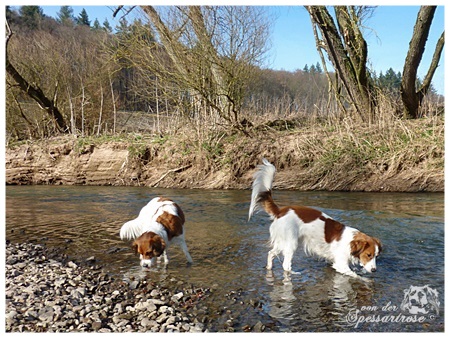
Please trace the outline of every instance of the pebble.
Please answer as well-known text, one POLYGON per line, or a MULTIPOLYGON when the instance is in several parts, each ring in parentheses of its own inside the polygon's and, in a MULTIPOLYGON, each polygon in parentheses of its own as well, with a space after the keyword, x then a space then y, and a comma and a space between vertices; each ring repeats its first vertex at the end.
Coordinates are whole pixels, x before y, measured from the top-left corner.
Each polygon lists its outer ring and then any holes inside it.
POLYGON ((112 278, 100 268, 91 266, 96 257, 91 257, 84 262, 58 260, 63 256, 49 248, 31 243, 12 244, 7 241, 6 245, 5 284, 6 307, 5 312, 5 332, 181 332, 203 332, 208 331, 205 325, 197 320, 196 306, 210 290, 190 287, 183 289, 183 282, 175 281, 177 286, 172 290, 149 284, 145 281, 134 280, 129 283, 112 278))

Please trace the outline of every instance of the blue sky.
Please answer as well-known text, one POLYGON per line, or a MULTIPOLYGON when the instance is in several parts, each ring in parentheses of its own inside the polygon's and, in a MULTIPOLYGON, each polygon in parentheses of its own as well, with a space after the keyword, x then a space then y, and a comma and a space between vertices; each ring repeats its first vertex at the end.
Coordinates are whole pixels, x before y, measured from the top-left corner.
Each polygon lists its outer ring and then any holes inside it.
MULTIPOLYGON (((402 70, 419 8, 418 6, 378 6, 372 16, 365 21, 366 30, 365 37, 368 44, 368 50, 370 67, 378 72, 385 71, 392 67, 397 72, 402 70)), ((308 14, 303 6, 283 6, 281 7, 274 7, 273 11, 279 16, 274 27, 272 42, 273 46, 271 68, 289 70, 302 69, 306 64, 311 65, 320 60, 315 44, 311 23, 308 14)), ((432 57, 436 43, 444 29, 444 7, 440 6, 436 11, 425 51, 419 70, 419 76, 423 77, 426 73, 432 57)), ((432 83, 439 93, 444 93, 444 64, 445 54, 443 53, 432 83)))
MULTIPOLYGON (((419 6, 388 6, 384 5, 376 7, 372 16, 365 21, 366 31, 365 35, 368 45, 370 67, 378 73, 382 71, 384 72, 391 67, 397 72, 402 71, 404 62, 418 12, 419 6)), ((311 65, 320 61, 315 45, 311 24, 308 14, 303 6, 270 6, 269 9, 276 19, 273 26, 271 43, 272 47, 267 62, 267 67, 279 70, 293 71, 297 69, 302 69, 306 64, 311 65)), ((435 14, 429 37, 421 64, 419 68, 419 76, 423 77, 428 69, 437 40, 444 29, 444 6, 439 6, 435 14)), ((106 17, 113 28, 119 21, 112 18, 113 6, 72 6, 77 17, 82 8, 85 8, 92 23, 97 18, 102 25, 106 17)), ((433 84, 439 93, 444 94, 444 63, 445 55, 444 52, 433 80, 433 84)), ((42 6, 46 15, 55 16, 61 6, 42 6)))

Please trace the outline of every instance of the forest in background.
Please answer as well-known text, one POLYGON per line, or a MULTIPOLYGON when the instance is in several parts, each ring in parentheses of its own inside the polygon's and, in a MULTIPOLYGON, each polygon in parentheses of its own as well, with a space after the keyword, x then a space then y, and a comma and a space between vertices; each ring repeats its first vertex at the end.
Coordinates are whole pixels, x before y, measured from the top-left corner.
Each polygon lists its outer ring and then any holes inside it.
POLYGON ((389 191, 444 191, 444 97, 434 91, 431 80, 439 61, 444 42, 443 35, 439 39, 429 71, 423 80, 415 77, 427 31, 421 23, 432 20, 432 6, 421 6, 403 72, 395 72, 391 69, 376 74, 367 68, 367 52, 360 28, 362 17, 371 9, 361 6, 308 6, 321 61, 293 72, 270 70, 265 65, 271 22, 263 7, 150 7, 118 7, 116 15, 123 15, 119 25, 113 29, 108 22, 91 22, 85 10, 74 18, 70 6, 62 6, 57 19, 45 16, 39 6, 22 6, 17 11, 7 8, 6 145, 7 184, 115 184, 224 189, 249 187, 251 183, 251 172, 264 156, 277 165, 280 177, 277 187, 287 189, 389 191), (101 182, 88 178, 99 174, 98 166, 115 162, 120 171, 108 173, 101 182), (128 21, 126 12, 138 9, 148 20, 128 21), (333 23, 328 9, 333 10, 340 21, 333 23), (126 151, 127 157, 122 160, 122 150, 126 151))
MULTIPOLYGON (((196 13, 190 8, 165 8, 151 11, 145 5, 143 11, 165 21, 165 26, 159 27, 141 20, 128 21, 128 16, 124 15, 114 30, 106 19, 101 25, 97 19, 92 23, 85 10, 76 18, 70 6, 62 6, 56 19, 44 15, 40 6, 22 6, 16 11, 7 6, 7 21, 13 34, 8 44, 8 60, 28 86, 40 91, 60 116, 59 120, 31 93, 26 91, 8 71, 6 82, 6 118, 7 140, 43 138, 63 133, 86 136, 127 132, 174 133, 179 128, 228 131, 238 130, 244 133, 261 123, 277 124, 290 128, 306 121, 323 121, 331 118, 333 123, 348 117, 358 122, 349 100, 340 102, 332 93, 330 81, 338 77, 332 71, 324 72, 320 63, 291 72, 264 68, 265 54, 268 48, 270 20, 263 8, 230 7, 212 12, 203 8, 196 13), (178 29, 178 43, 171 49, 164 44, 161 28, 174 33, 178 29), (201 42, 200 28, 207 32, 213 30, 207 42, 201 42), (190 73, 187 78, 181 78, 180 72, 190 73), (185 65, 176 64, 177 57, 185 65), (182 58, 171 54, 184 53, 182 58)), ((402 74, 391 69, 378 73, 367 73, 377 103, 375 115, 387 115, 401 119, 403 106, 401 96, 402 74)), ((443 113, 443 98, 430 87, 417 116, 429 116, 443 113)), ((350 95, 340 88, 341 96, 350 95)), ((141 8, 128 8, 137 11, 141 8)))

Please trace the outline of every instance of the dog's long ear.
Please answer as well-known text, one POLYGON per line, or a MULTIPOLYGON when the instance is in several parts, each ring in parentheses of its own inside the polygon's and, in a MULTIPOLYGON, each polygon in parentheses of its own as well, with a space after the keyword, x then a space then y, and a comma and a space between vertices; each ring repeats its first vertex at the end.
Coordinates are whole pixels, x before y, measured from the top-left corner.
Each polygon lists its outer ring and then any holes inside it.
POLYGON ((152 247, 153 255, 154 257, 158 257, 161 256, 166 246, 165 242, 161 237, 157 236, 152 239, 152 247))
POLYGON ((134 253, 137 254, 138 252, 138 244, 136 242, 137 241, 133 242, 133 243, 131 247, 134 253))
POLYGON ((365 240, 353 240, 350 242, 351 254, 352 255, 356 257, 360 257, 359 256, 364 250, 368 244, 369 243, 365 240))
POLYGON ((382 244, 380 240, 378 238, 372 237, 379 249, 379 253, 383 252, 382 251, 382 244))

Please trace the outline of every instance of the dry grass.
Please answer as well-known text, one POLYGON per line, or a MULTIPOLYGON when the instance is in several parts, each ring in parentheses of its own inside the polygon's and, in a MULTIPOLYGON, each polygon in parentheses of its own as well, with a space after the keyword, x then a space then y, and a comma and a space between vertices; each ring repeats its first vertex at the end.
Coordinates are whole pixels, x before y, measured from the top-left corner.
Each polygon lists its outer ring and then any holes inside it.
MULTIPOLYGON (((366 190, 372 188, 363 186, 372 179, 374 186, 373 190, 381 190, 383 182, 400 175, 413 180, 424 187, 430 179, 443 180, 444 164, 444 124, 442 119, 435 117, 418 120, 402 120, 393 118, 388 125, 385 120, 369 125, 361 124, 346 120, 328 127, 324 126, 316 128, 312 132, 298 131, 296 142, 297 154, 307 173, 310 178, 306 178, 308 189, 345 190, 366 190)), ((402 190, 401 186, 397 186, 397 190, 402 190)))
MULTIPOLYGON (((250 135, 227 132, 216 125, 214 130, 186 124, 168 139, 165 147, 174 162, 171 167, 194 163, 200 180, 217 175, 217 180, 209 185, 217 188, 232 187, 248 187, 253 169, 265 157, 274 162, 279 170, 275 188, 314 190, 339 190, 442 191, 444 170, 444 123, 442 117, 435 116, 414 120, 404 120, 391 115, 385 116, 370 124, 357 123, 350 119, 326 118, 304 120, 293 129, 280 127, 274 128, 265 123, 253 126, 250 135)), ((288 127, 293 125, 285 121, 288 127)))
POLYGON ((219 188, 250 188, 253 170, 264 156, 274 163, 278 170, 275 188, 309 190, 412 191, 444 191, 444 118, 438 114, 415 120, 403 120, 391 113, 380 113, 373 123, 361 123, 349 118, 343 118, 337 114, 317 114, 292 117, 288 116, 246 116, 249 125, 248 136, 221 125, 216 118, 209 119, 207 115, 190 118, 183 116, 151 116, 143 123, 144 116, 136 115, 138 124, 147 127, 141 132, 125 133, 120 135, 80 138, 75 141, 74 147, 79 153, 88 145, 114 142, 126 147, 129 152, 129 165, 139 169, 142 174, 139 183, 149 185, 156 181, 160 187, 219 188))
MULTIPOLYGON (((435 116, 414 120, 403 120, 392 114, 382 113, 372 124, 365 124, 333 114, 324 117, 319 114, 295 119, 282 119, 278 116, 257 116, 250 120, 249 136, 238 132, 230 132, 228 128, 205 116, 192 120, 186 118, 168 119, 159 118, 159 130, 166 130, 149 141, 144 138, 133 141, 129 148, 160 155, 153 159, 153 165, 162 165, 168 168, 178 168, 192 163, 194 169, 184 174, 194 176, 189 184, 200 187, 205 186, 215 188, 248 187, 251 179, 251 173, 262 157, 267 157, 279 168, 275 188, 313 190, 385 190, 402 191, 443 190, 444 154, 444 124, 442 116, 435 116)), ((176 178, 165 183, 178 185, 176 178)), ((180 174, 180 180, 185 182, 189 179, 180 174)))

